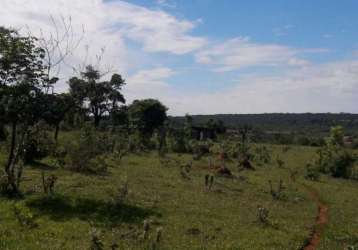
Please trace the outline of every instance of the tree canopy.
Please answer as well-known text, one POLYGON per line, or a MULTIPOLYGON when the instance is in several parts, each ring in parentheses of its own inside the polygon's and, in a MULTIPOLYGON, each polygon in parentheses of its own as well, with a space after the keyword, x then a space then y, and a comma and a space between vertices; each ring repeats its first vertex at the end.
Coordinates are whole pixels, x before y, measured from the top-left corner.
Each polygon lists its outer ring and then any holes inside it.
POLYGON ((92 65, 87 66, 85 71, 81 73, 81 78, 74 77, 69 80, 70 92, 76 101, 77 105, 83 108, 89 113, 93 116, 95 126, 98 127, 100 121, 105 114, 109 114, 110 115, 119 108, 119 104, 125 103, 125 99, 121 92, 122 87, 125 85, 125 80, 118 74, 113 74, 109 81, 99 81, 102 77, 99 71, 94 68, 92 65))
POLYGON ((153 99, 146 99, 142 100, 135 100, 128 108, 129 117, 129 121, 131 128, 138 129, 142 134, 151 135, 153 134, 154 130, 162 126, 167 118, 167 113, 166 115, 167 109, 160 101, 153 99))

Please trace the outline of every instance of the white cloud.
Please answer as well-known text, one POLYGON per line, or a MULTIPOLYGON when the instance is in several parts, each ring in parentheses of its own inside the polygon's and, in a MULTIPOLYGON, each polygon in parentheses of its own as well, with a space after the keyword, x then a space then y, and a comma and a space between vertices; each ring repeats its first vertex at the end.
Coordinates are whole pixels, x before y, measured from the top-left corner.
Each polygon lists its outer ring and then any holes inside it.
MULTIPOLYGON (((123 39, 131 39, 142 44, 145 50, 151 52, 167 52, 175 54, 182 54, 190 52, 201 47, 206 43, 206 39, 190 35, 191 30, 196 27, 196 22, 184 20, 179 20, 173 16, 165 12, 158 10, 152 10, 122 1, 110 1, 106 2, 102 0, 58 0, 54 1, 44 0, 1 0, 0 23, 5 26, 22 27, 27 25, 33 30, 37 30, 40 28, 46 31, 53 31, 50 20, 50 15, 58 18, 62 15, 66 17, 71 15, 73 24, 78 32, 82 30, 81 26, 84 25, 86 30, 86 34, 91 45, 102 47, 114 43, 120 50, 124 43, 123 39)), ((120 56, 117 52, 115 55, 120 56)))
POLYGON ((176 3, 172 0, 156 0, 157 5, 158 5, 165 8, 176 8, 176 3))
POLYGON ((261 44, 252 42, 248 37, 240 37, 225 41, 225 42, 200 51, 196 55, 197 62, 204 64, 213 65, 216 67, 216 71, 229 71, 248 67, 257 66, 304 66, 309 65, 309 61, 308 61, 299 57, 303 54, 308 53, 322 52, 325 50, 317 49, 296 49, 285 46, 273 44, 261 44))
MULTIPOLYGON (((196 27, 198 21, 181 20, 161 10, 154 10, 121 1, 87 0, 1 0, 0 23, 6 26, 23 27, 27 24, 36 35, 40 28, 46 32, 54 31, 49 20, 50 14, 57 18, 62 15, 66 17, 71 16, 76 38, 80 35, 83 24, 86 30, 84 44, 88 44, 91 52, 98 54, 102 48, 106 47, 103 64, 110 64, 126 78, 128 84, 123 90, 128 101, 140 98, 157 98, 170 108, 170 114, 201 113, 205 114, 220 113, 299 112, 341 112, 358 112, 358 60, 343 61, 318 65, 304 59, 304 55, 310 53, 325 52, 319 49, 298 49, 276 44, 263 44, 254 42, 247 38, 235 38, 222 43, 215 43, 206 47, 207 39, 191 35, 191 31, 196 27), (150 52, 164 52, 176 55, 195 52, 196 62, 213 67, 217 71, 228 71, 258 66, 278 67, 281 72, 274 75, 255 75, 239 78, 234 86, 208 94, 205 89, 193 92, 194 87, 180 88, 168 83, 175 72, 167 67, 153 67, 154 60, 148 59, 150 52), (144 50, 133 50, 130 41, 136 41, 144 50), (144 64, 147 69, 138 71, 131 75, 127 73, 144 68, 144 64)), ((84 61, 86 53, 82 47, 68 59, 69 64, 76 65, 84 61)), ((96 59, 93 53, 86 62, 90 63, 96 59)), ((158 4, 168 2, 161 0, 158 4)), ((60 85, 62 91, 65 85, 60 85)))
MULTIPOLYGON (((198 23, 185 20, 181 20, 161 10, 153 10, 123 1, 85 0, 1 0, 0 17, 0 23, 8 27, 21 28, 28 27, 34 35, 39 36, 41 29, 46 36, 55 31, 54 27, 51 21, 51 15, 61 29, 61 17, 71 18, 75 39, 80 39, 84 25, 85 33, 81 46, 77 48, 74 54, 67 59, 67 64, 76 67, 80 64, 92 64, 96 62, 96 57, 104 47, 105 51, 101 64, 103 66, 111 65, 114 70, 126 76, 128 71, 143 67, 144 59, 149 57, 149 52, 165 52, 177 55, 188 53, 201 48, 206 42, 205 38, 192 36, 190 33, 198 23), (142 51, 130 49, 133 42, 139 43, 143 47, 142 51), (86 50, 86 44, 89 48, 89 56, 86 50)), ((63 67, 64 80, 72 73, 71 69, 63 67)), ((67 86, 63 83, 58 85, 58 90, 63 91, 67 86)))
POLYGON ((239 79, 235 86, 213 93, 194 93, 190 94, 184 93, 179 94, 172 91, 170 95, 161 97, 165 102, 169 104, 171 114, 178 114, 182 115, 188 112, 195 114, 238 113, 290 112, 349 112, 358 113, 358 108, 357 104, 358 96, 358 61, 342 61, 338 62, 319 65, 313 65, 310 67, 292 70, 281 75, 267 76, 250 76, 239 79))
POLYGON ((164 67, 159 67, 157 68, 146 70, 141 70, 132 76, 129 77, 128 80, 133 86, 138 85, 147 85, 151 84, 160 85, 166 85, 166 83, 162 81, 168 78, 174 74, 174 71, 168 68, 164 67))
POLYGON ((172 69, 164 67, 158 67, 150 69, 142 70, 137 72, 133 75, 128 77, 126 80, 128 83, 124 90, 124 94, 128 97, 129 101, 136 99, 143 98, 161 98, 167 94, 169 90, 169 86, 167 83, 168 78, 169 78, 176 73, 172 69))

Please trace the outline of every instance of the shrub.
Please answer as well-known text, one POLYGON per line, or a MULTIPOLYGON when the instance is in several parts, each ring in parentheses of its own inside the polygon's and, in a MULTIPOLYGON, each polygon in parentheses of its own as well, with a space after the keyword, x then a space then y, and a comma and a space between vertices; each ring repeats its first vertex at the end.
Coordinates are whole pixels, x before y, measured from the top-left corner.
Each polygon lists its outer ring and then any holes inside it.
POLYGON ((267 164, 271 162, 271 153, 267 147, 265 146, 259 146, 255 148, 253 156, 254 161, 259 164, 267 164))
POLYGON ((51 136, 50 135, 45 126, 38 124, 33 127, 29 132, 27 138, 25 142, 24 151, 24 162, 27 163, 33 162, 33 161, 41 159, 50 155, 54 152, 56 147, 56 143, 53 137, 51 136))
POLYGON ((306 166, 306 171, 305 178, 313 181, 317 181, 319 178, 319 170, 315 165, 311 163, 307 163, 306 166))
POLYGON ((331 173, 333 177, 342 178, 350 178, 352 175, 353 168, 355 160, 355 157, 350 153, 345 150, 343 150, 334 155, 332 163, 330 167, 330 173, 331 173))
POLYGON ((329 174, 334 177, 339 178, 351 178, 354 174, 354 164, 357 157, 350 151, 343 146, 343 139, 344 132, 342 128, 338 126, 331 129, 331 135, 325 140, 325 144, 318 150, 315 158, 310 168, 316 167, 321 173, 329 174))
POLYGON ((108 134, 102 132, 98 132, 92 129, 86 128, 80 135, 72 139, 65 147, 66 155, 64 161, 67 168, 77 171, 82 171, 96 173, 101 173, 106 171, 108 167, 105 159, 107 154, 112 152, 113 148, 113 142, 110 138, 108 134))
POLYGON ((174 133, 173 131, 166 139, 166 143, 168 146, 169 150, 175 153, 183 153, 188 152, 189 149, 190 151, 190 145, 188 145, 187 140, 183 131, 177 131, 174 133))
POLYGON ((318 150, 316 158, 314 161, 315 165, 321 173, 325 173, 337 178, 349 178, 352 176, 355 159, 356 157, 351 153, 345 149, 340 146, 325 146, 319 150, 318 150))
POLYGON ((15 216, 17 220, 21 226, 26 227, 33 228, 37 226, 37 224, 35 221, 34 215, 33 215, 29 209, 20 203, 17 203, 13 205, 13 211, 15 216))

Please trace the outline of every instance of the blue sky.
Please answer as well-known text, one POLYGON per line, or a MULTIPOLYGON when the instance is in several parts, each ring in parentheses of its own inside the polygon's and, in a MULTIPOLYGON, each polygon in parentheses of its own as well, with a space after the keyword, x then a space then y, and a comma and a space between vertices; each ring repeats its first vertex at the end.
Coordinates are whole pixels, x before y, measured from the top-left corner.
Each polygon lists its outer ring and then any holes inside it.
MULTIPOLYGON (((23 27, 26 23, 35 34, 40 29, 51 33, 50 17, 71 16, 75 28, 80 32, 82 25, 86 28, 84 45, 89 45, 92 60, 101 48, 107 48, 101 66, 109 64, 116 71, 124 75, 128 83, 124 91, 129 102, 135 99, 153 97, 159 99, 169 107, 170 114, 179 115, 186 114, 293 112, 358 112, 358 20, 356 16, 358 8, 358 1, 350 0, 339 1, 327 0, 276 0, 272 1, 210 0, 87 0, 58 0, 54 2, 43 0, 4 0, 4 6, 0 12, 0 22, 7 26, 23 27)), ((79 51, 69 60, 74 66, 83 60, 84 52, 79 51)), ((63 72, 63 84, 58 87, 59 91, 66 91, 65 79, 70 73, 66 68, 63 72)), ((90 59, 87 63, 93 63, 90 59)))

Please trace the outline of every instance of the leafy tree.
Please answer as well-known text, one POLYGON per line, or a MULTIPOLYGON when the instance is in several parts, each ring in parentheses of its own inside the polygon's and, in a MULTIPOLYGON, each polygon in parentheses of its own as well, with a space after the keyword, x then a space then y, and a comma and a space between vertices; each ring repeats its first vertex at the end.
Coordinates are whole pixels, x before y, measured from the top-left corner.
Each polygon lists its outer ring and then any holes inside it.
POLYGON ((330 131, 330 135, 327 139, 327 144, 335 145, 339 146, 337 145, 343 146, 344 130, 342 126, 334 126, 336 127, 332 127, 330 131))
POLYGON ((112 112, 112 124, 115 126, 120 126, 123 128, 127 129, 128 127, 128 107, 124 105, 118 108, 113 111, 112 112))
POLYGON ((7 183, 4 188, 7 191, 18 193, 19 182, 21 178, 22 167, 17 167, 23 152, 25 142, 28 128, 40 119, 44 109, 43 102, 44 95, 42 89, 46 81, 46 76, 44 72, 45 67, 43 64, 44 50, 36 45, 36 38, 32 37, 25 37, 20 35, 15 31, 3 28, 0 28, 0 112, 3 122, 10 125, 10 147, 7 161, 5 165, 5 172, 7 176, 7 183))
POLYGON ((58 136, 58 134, 61 122, 64 121, 66 115, 70 110, 74 108, 75 102, 71 95, 67 93, 62 93, 64 94, 57 94, 47 95, 44 99, 45 104, 47 107, 43 115, 44 120, 55 128, 54 138, 57 142, 58 136))
POLYGON ((129 121, 131 128, 138 130, 143 136, 150 136, 153 134, 154 130, 160 128, 164 123, 167 118, 167 113, 166 115, 167 108, 161 103, 157 100, 153 99, 146 99, 144 100, 136 100, 128 107, 129 121))
POLYGON ((118 109, 120 103, 126 103, 124 98, 120 91, 125 84, 125 80, 121 76, 117 74, 113 74, 110 81, 99 81, 103 77, 98 70, 94 69, 92 65, 87 66, 85 71, 81 73, 81 78, 74 77, 69 80, 70 92, 76 101, 79 106, 84 108, 93 116, 94 122, 95 127, 98 127, 99 124, 104 115, 111 114, 118 109))

